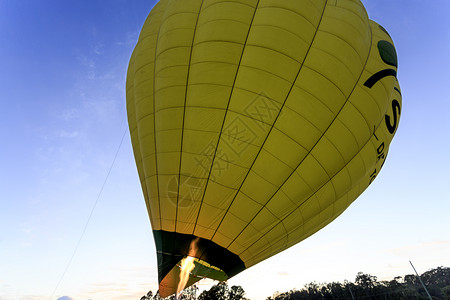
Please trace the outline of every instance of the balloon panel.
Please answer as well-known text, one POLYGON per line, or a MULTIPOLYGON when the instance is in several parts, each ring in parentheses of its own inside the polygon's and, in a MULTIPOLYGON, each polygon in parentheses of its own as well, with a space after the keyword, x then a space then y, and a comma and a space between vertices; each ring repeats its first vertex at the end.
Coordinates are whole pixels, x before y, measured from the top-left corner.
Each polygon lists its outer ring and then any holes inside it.
POLYGON ((130 61, 127 78, 127 108, 131 138, 139 175, 156 242, 159 268, 160 294, 166 296, 176 292, 180 261, 187 256, 196 257, 189 285, 196 278, 207 277, 224 280, 312 235, 340 215, 374 180, 383 165, 401 113, 401 92, 396 78, 397 58, 392 40, 383 28, 369 19, 361 1, 263 0, 230 1, 210 0, 162 0, 156 4, 145 23, 130 61))

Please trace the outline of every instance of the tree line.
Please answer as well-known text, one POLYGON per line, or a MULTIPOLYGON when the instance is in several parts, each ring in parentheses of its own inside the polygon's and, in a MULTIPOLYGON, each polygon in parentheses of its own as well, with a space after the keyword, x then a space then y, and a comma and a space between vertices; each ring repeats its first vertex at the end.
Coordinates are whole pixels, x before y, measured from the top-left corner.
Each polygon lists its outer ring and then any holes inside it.
MULTIPOLYGON (((219 282, 218 284, 214 285, 208 290, 202 291, 198 296, 198 287, 195 285, 189 287, 183 290, 179 296, 178 294, 177 300, 195 300, 193 299, 202 300, 250 300, 244 297, 245 291, 241 286, 233 286, 229 287, 227 282, 219 282)), ((154 296, 151 290, 139 300, 175 300, 175 295, 170 296, 166 298, 160 298, 158 291, 154 296)))
MULTIPOLYGON (((357 273, 356 277, 354 282, 345 281, 342 283, 338 282, 324 283, 311 282, 299 290, 295 289, 281 293, 277 292, 272 296, 266 298, 266 300, 320 300, 324 299, 335 300, 404 300, 430 300, 427 294, 427 290, 432 299, 450 300, 450 268, 444 267, 437 267, 426 272, 420 275, 420 279, 415 275, 398 276, 391 280, 387 281, 378 281, 377 277, 361 272, 357 273), (421 282, 421 280, 427 289, 426 292, 421 282)), ((194 285, 184 290, 178 297, 179 300, 250 300, 245 297, 245 290, 240 286, 228 286, 227 282, 221 282, 198 294, 198 288, 194 285)), ((162 299, 157 292, 154 296, 151 291, 147 295, 142 297, 141 300, 158 300, 162 299)), ((165 299, 174 300, 174 295, 165 299)))
MULTIPOLYGON (((294 300, 347 299, 351 300, 355 299, 374 300, 430 300, 417 275, 406 275, 403 277, 399 276, 389 281, 378 281, 377 277, 360 272, 356 275, 355 282, 343 281, 345 283, 335 282, 319 284, 315 282, 310 283, 306 285, 300 290, 293 290, 283 293, 278 293, 271 297, 269 297, 265 300, 294 300)), ((450 300, 450 268, 439 267, 423 273, 420 277, 428 291, 432 299, 441 299, 450 300)))

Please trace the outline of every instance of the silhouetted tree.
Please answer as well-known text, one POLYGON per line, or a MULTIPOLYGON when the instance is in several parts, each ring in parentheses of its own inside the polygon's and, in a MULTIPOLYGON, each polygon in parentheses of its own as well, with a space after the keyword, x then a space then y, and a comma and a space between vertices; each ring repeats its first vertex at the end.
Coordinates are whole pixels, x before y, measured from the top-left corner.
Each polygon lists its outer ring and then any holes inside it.
POLYGON ((230 288, 229 295, 229 300, 241 300, 245 299, 244 294, 245 296, 245 292, 244 289, 240 286, 233 286, 230 288))
MULTIPOLYGON (((277 292, 273 296, 265 298, 267 300, 322 300, 326 299, 331 300, 399 300, 429 300, 427 295, 416 275, 405 275, 403 278, 398 276, 389 281, 378 281, 376 277, 359 271, 356 276, 354 283, 346 281, 343 283, 336 282, 328 283, 322 283, 312 282, 306 285, 300 290, 294 289, 290 291, 282 293, 277 292)), ((450 268, 441 267, 424 272, 420 277, 426 286, 433 299, 437 299, 450 300, 450 268)), ((204 291, 198 296, 197 300, 249 300, 244 297, 245 293, 244 289, 240 286, 232 286, 230 289, 226 282, 221 282, 211 287, 209 291, 204 291)), ((194 299, 198 289, 196 286, 191 286, 178 296, 180 300, 189 300, 194 299)), ((142 297, 141 300, 162 300, 157 292, 153 297, 151 290, 147 295, 142 297)), ((174 296, 165 299, 172 300, 174 296)))
POLYGON ((198 298, 198 300, 227 300, 229 296, 229 292, 228 285, 226 282, 221 282, 211 287, 210 290, 206 291, 206 290, 201 293, 198 298))
MULTIPOLYGON (((429 299, 416 275, 406 275, 403 279, 399 276, 389 281, 378 281, 376 276, 371 275, 360 272, 356 275, 354 283, 346 281, 342 284, 338 282, 319 284, 315 282, 307 284, 300 290, 293 290, 283 293, 278 292, 271 297, 267 297, 267 300, 317 300, 321 299, 346 300, 356 299, 361 300, 429 300, 429 299)), ((423 273, 421 277, 433 299, 443 299, 450 300, 450 268, 439 267, 423 273)))
POLYGON ((146 295, 142 296, 140 300, 151 300, 153 298, 153 294, 152 291, 149 291, 146 295))
POLYGON ((211 287, 208 291, 204 291, 199 295, 198 300, 248 300, 244 296, 246 291, 240 286, 233 286, 229 289, 227 282, 221 282, 211 287))
POLYGON ((338 282, 333 282, 326 285, 327 292, 327 298, 333 299, 343 299, 348 296, 350 296, 348 291, 346 291, 345 286, 338 282))
MULTIPOLYGON (((177 297, 178 300, 192 300, 196 299, 196 294, 198 290, 197 286, 196 285, 192 285, 181 292, 177 297)), ((155 293, 155 295, 152 294, 152 291, 149 291, 145 296, 141 297, 141 299, 139 300, 174 300, 176 295, 172 295, 168 297, 164 298, 160 297, 159 292, 159 291, 155 293)))
POLYGON ((450 285, 447 286, 442 288, 441 287, 441 292, 443 296, 443 299, 448 300, 450 300, 450 285))

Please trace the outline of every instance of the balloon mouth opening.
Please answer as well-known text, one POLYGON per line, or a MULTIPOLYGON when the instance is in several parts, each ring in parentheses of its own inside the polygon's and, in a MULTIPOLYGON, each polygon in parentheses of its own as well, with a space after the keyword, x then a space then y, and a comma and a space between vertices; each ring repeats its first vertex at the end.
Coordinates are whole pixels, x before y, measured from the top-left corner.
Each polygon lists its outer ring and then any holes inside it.
POLYGON ((178 289, 178 285, 180 281, 180 273, 185 267, 186 260, 190 261, 191 268, 189 269, 188 274, 184 279, 185 283, 185 288, 204 278, 208 278, 219 281, 225 281, 247 268, 241 258, 229 250, 209 240, 194 235, 160 230, 153 230, 157 252, 158 266, 159 292, 161 297, 166 297, 175 294, 178 289))
POLYGON ((194 284, 204 278, 208 278, 219 281, 225 281, 229 279, 228 275, 221 269, 212 265, 205 261, 191 256, 186 256, 178 262, 162 280, 159 285, 159 295, 164 298, 172 295, 181 293, 182 290, 194 284))

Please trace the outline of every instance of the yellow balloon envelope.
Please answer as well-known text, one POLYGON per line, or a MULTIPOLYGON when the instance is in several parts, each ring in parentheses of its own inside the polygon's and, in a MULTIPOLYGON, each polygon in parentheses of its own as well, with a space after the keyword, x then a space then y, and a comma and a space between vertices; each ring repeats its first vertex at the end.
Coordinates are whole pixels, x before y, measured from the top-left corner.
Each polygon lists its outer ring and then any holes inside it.
POLYGON ((161 0, 154 7, 145 23, 129 63, 127 82, 127 111, 134 153, 156 244, 159 271, 160 295, 164 297, 177 292, 181 261, 188 256, 195 257, 194 266, 189 275, 187 286, 205 277, 223 281, 303 240, 328 224, 343 212, 371 183, 379 173, 398 125, 401 109, 401 94, 397 78, 397 56, 391 38, 383 28, 369 19, 361 2, 356 0, 161 0))

